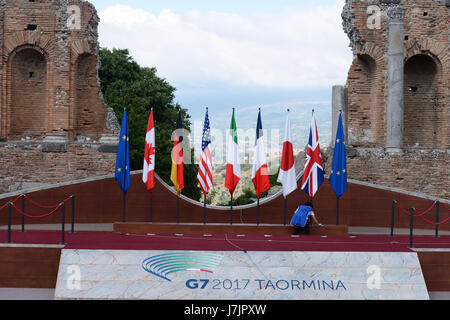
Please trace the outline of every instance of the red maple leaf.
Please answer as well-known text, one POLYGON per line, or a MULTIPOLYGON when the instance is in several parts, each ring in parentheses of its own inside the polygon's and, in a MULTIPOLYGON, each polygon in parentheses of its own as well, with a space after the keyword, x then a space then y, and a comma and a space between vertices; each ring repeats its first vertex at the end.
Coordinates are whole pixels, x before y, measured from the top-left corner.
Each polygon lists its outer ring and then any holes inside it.
POLYGON ((146 148, 145 154, 145 158, 149 166, 150 164, 151 166, 152 162, 151 156, 155 155, 155 146, 154 148, 152 144, 150 144, 149 147, 146 148))

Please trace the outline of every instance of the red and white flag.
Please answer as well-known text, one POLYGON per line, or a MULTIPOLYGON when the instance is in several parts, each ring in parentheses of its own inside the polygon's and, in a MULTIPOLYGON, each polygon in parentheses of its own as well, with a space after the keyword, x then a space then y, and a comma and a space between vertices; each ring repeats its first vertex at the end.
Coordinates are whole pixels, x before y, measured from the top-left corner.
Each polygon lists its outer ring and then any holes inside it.
POLYGON ((199 170, 197 180, 205 196, 209 194, 213 187, 212 164, 212 157, 210 148, 211 140, 211 134, 209 118, 208 113, 208 109, 206 112, 202 142, 202 152, 199 165, 199 170))
POLYGON ((291 133, 291 126, 289 113, 286 121, 285 138, 283 146, 283 151, 281 163, 280 173, 277 181, 283 185, 283 192, 285 199, 293 192, 298 188, 296 172, 295 167, 295 163, 293 147, 291 133))
POLYGON ((260 199, 262 193, 271 188, 267 163, 266 156, 262 124, 261 115, 261 111, 259 111, 256 136, 256 141, 254 155, 254 161, 252 173, 252 179, 258 199, 260 199))
POLYGON ((156 158, 155 151, 155 132, 154 121, 153 108, 152 110, 149 119, 146 137, 145 144, 145 153, 143 171, 143 181, 146 186, 151 195, 155 186, 155 162, 156 158))

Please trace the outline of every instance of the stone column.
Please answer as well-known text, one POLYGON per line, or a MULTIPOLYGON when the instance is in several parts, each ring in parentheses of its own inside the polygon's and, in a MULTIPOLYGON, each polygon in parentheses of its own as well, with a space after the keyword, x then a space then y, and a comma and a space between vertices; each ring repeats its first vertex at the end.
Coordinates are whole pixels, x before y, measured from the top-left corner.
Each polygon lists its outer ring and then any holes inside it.
POLYGON ((347 109, 348 102, 347 98, 348 94, 348 88, 344 86, 339 85, 333 86, 332 91, 332 137, 331 146, 334 147, 336 136, 339 118, 339 113, 342 112, 344 131, 346 142, 348 145, 348 120, 347 109))
POLYGON ((388 49, 387 78, 386 86, 387 90, 386 131, 386 148, 388 153, 402 153, 403 143, 403 129, 404 107, 404 20, 404 10, 397 6, 395 7, 390 7, 387 12, 388 18, 388 41, 387 45, 388 49))

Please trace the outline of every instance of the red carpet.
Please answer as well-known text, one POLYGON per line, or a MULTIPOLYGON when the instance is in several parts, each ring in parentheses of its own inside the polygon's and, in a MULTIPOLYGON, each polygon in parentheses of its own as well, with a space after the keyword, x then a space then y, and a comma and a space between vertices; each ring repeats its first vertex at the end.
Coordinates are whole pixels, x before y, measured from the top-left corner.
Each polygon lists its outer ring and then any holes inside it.
MULTIPOLYGON (((210 236, 196 235, 185 235, 181 236, 169 235, 125 235, 103 232, 82 232, 74 234, 65 233, 66 249, 97 249, 120 250, 174 250, 237 251, 241 250, 254 251, 342 251, 349 252, 353 251, 384 252, 409 252, 409 237, 401 236, 393 238, 385 236, 368 236, 346 237, 332 236, 325 238, 318 236, 302 236, 295 238, 288 236, 274 236, 270 237, 258 236, 251 236, 239 237, 235 235, 214 235, 210 236)), ((61 243, 61 232, 45 232, 31 231, 26 233, 12 232, 12 243, 17 244, 33 244, 53 245, 61 243)), ((439 238, 416 236, 414 240, 414 248, 427 248, 450 249, 450 237, 443 237, 439 238)), ((0 243, 7 243, 7 231, 0 231, 0 243)))

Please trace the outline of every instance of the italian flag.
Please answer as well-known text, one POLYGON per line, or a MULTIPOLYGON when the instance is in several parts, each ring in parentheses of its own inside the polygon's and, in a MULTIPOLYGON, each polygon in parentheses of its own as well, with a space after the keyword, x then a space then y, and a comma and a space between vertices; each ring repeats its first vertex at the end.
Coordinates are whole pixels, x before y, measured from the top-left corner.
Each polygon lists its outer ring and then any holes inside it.
POLYGON ((235 110, 233 110, 233 114, 231 123, 230 134, 228 138, 227 168, 226 172, 225 187, 229 189, 231 195, 232 197, 238 184, 241 178, 241 169, 240 164, 239 151, 237 131, 237 127, 235 117, 235 110))

